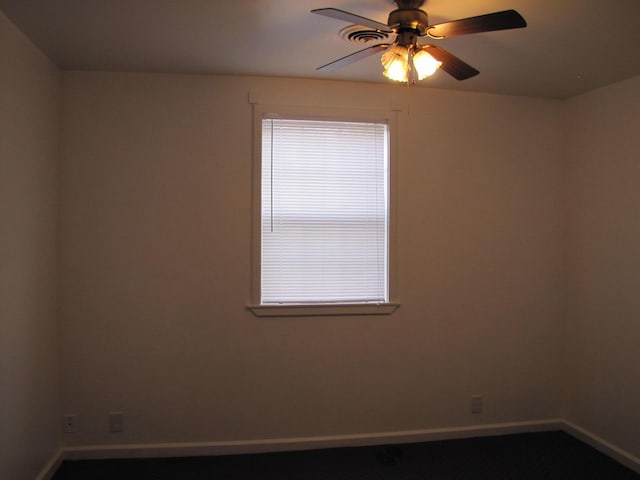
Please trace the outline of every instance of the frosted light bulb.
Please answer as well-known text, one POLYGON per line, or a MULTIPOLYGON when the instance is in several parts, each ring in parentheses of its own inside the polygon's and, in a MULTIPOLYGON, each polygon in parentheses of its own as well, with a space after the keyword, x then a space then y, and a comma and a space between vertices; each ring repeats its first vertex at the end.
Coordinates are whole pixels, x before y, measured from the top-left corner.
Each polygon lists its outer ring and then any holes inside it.
POLYGON ((385 69, 383 73, 386 77, 399 82, 404 82, 408 81, 408 48, 398 45, 393 45, 381 56, 381 62, 385 69))
POLYGON ((435 59, 428 53, 424 50, 420 50, 414 55, 413 62, 419 81, 431 75, 441 66, 442 62, 440 62, 435 59))

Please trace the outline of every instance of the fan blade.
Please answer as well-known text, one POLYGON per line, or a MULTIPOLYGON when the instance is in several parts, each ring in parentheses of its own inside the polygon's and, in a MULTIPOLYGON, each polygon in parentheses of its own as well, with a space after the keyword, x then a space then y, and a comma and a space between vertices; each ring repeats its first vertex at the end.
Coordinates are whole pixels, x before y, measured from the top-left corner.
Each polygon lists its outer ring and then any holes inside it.
POLYGON ((389 44, 378 44, 366 48, 346 56, 315 69, 318 71, 331 72, 348 65, 356 62, 374 54, 384 51, 389 47, 389 44))
POLYGON ((443 62, 440 68, 458 80, 464 80, 479 74, 479 71, 469 65, 443 48, 437 47, 433 45, 425 45, 424 48, 430 55, 438 61, 443 62))
POLYGON ((392 33, 392 31, 387 25, 368 18, 353 14, 339 9, 331 8, 323 8, 321 9, 317 9, 311 10, 311 12, 332 18, 359 25, 368 27, 386 33, 392 33))
POLYGON ((526 27, 527 23, 521 15, 514 10, 507 10, 489 14, 472 17, 464 19, 437 24, 429 27, 426 34, 432 38, 443 38, 461 35, 526 27))

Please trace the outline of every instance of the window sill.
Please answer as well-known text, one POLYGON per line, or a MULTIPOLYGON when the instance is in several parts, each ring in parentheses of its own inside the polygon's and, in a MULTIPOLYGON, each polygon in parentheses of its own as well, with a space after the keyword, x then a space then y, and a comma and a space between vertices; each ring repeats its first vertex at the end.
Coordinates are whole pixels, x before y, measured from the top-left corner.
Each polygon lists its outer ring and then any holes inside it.
POLYGON ((390 315, 399 307, 399 303, 384 303, 380 304, 324 304, 302 305, 250 305, 246 307, 257 317, 275 317, 298 316, 334 316, 357 315, 390 315))

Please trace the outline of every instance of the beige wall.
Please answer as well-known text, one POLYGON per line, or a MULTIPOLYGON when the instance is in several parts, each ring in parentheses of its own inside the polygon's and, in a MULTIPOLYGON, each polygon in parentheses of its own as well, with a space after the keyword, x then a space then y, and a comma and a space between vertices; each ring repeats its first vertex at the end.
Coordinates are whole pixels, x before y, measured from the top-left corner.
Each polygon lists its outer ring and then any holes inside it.
POLYGON ((568 266, 568 317, 566 341, 568 366, 567 418, 640 458, 640 321, 640 143, 640 76, 576 98, 568 102, 568 189, 569 211, 568 266))
POLYGON ((57 334, 57 244, 56 237, 60 74, 51 62, 46 58, 0 12, 0 370, 0 477, 4 479, 32 479, 57 450, 59 426, 57 334))
POLYGON ((82 416, 82 432, 64 437, 67 444, 205 441, 367 433, 553 418, 559 415, 558 374, 564 296, 562 102, 368 84, 240 77, 88 73, 64 73, 64 98, 60 241, 62 394, 64 409, 82 416), (398 200, 398 289, 401 308, 391 317, 256 318, 245 309, 250 294, 251 184, 251 108, 246 99, 250 90, 264 103, 382 108, 412 104, 399 115, 398 200), (108 434, 107 415, 110 410, 124 410, 127 422, 124 434, 108 434), (468 412, 471 394, 485 395, 485 414, 473 416, 468 412))

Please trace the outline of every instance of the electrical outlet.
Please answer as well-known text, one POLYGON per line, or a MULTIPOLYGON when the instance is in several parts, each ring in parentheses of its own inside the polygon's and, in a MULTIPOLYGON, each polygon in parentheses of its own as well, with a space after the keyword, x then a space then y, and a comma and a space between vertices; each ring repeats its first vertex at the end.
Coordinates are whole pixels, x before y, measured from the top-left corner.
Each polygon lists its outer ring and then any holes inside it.
POLYGON ((109 412, 109 424, 110 432, 115 433, 124 431, 124 416, 123 412, 115 411, 109 412))
POLYGON ((66 433, 77 433, 78 429, 78 416, 75 414, 63 414, 63 431, 66 433))
POLYGON ((483 407, 483 397, 480 395, 472 395, 471 398, 470 406, 470 410, 472 414, 478 414, 482 413, 483 407))

